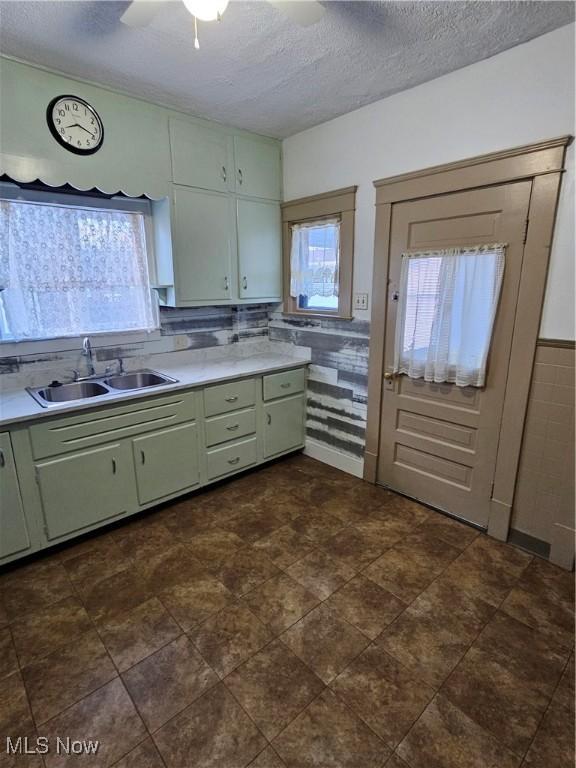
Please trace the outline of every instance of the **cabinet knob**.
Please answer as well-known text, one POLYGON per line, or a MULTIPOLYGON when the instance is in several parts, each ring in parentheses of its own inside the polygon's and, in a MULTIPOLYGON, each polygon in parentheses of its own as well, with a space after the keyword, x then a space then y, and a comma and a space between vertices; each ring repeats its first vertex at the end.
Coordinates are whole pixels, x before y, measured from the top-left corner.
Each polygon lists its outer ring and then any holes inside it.
POLYGON ((227 172, 225 166, 222 166, 221 171, 222 178, 225 183, 227 180, 227 172))
POLYGON ((141 461, 142 465, 144 465, 146 460, 145 453, 142 449, 141 452, 141 461))
POLYGON ((116 474, 117 468, 117 464, 115 459, 112 459, 112 473, 115 474, 116 474))
POLYGON ((242 185, 243 183, 243 174, 241 169, 238 169, 238 179, 239 185, 242 185))
POLYGON ((246 276, 245 275, 242 279, 242 287, 245 291, 247 289, 248 285, 246 276))
POLYGON ((225 276, 224 279, 224 288, 227 292, 229 289, 229 280, 228 276, 225 276))
POLYGON ((270 425, 271 425, 272 421, 271 415, 269 412, 267 415, 267 424, 270 425))

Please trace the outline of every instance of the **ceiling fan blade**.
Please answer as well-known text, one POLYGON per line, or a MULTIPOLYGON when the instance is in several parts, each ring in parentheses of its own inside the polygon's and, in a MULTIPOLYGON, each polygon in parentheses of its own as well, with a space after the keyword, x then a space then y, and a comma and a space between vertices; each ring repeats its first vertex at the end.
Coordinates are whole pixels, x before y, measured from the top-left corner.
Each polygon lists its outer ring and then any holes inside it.
POLYGON ((159 13, 166 4, 167 0, 133 0, 119 19, 122 23, 130 27, 141 27, 149 25, 157 14, 159 13))
POLYGON ((267 0, 270 4, 292 19, 296 23, 304 27, 310 26, 316 23, 321 19, 325 12, 325 8, 316 0, 267 0))

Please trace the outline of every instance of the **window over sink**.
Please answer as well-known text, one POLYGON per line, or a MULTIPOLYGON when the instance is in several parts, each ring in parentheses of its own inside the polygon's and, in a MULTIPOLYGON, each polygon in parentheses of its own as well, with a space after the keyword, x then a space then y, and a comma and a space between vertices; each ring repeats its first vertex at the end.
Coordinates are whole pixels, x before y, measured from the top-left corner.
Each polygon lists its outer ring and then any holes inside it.
POLYGON ((139 199, 96 197, 20 188, 3 183, 0 187, 0 341, 42 340, 91 334, 149 331, 159 328, 158 300, 152 288, 147 229, 150 212, 148 201, 139 199))

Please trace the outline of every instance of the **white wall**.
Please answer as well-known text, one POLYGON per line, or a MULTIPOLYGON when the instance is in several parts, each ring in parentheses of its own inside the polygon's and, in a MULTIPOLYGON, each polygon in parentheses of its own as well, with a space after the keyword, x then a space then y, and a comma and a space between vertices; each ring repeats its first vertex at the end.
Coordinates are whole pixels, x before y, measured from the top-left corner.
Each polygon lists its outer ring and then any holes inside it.
MULTIPOLYGON (((491 58, 388 98, 291 137, 284 141, 284 192, 287 200, 355 184, 359 185, 357 201, 354 291, 371 292, 374 230, 374 180, 435 165, 567 134, 574 134, 574 25, 569 25, 491 58)), ((570 147, 568 157, 568 170, 564 177, 540 336, 574 340, 574 147, 570 147)), ((369 319, 369 312, 356 312, 357 317, 369 319)))

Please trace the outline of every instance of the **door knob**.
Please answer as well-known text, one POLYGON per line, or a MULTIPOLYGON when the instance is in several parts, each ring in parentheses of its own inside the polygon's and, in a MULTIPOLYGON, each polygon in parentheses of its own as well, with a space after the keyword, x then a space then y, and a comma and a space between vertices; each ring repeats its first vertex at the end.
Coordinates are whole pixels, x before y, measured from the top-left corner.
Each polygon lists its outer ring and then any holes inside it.
POLYGON ((387 380, 393 380, 396 376, 397 375, 393 372, 385 372, 384 375, 384 379, 387 380))

